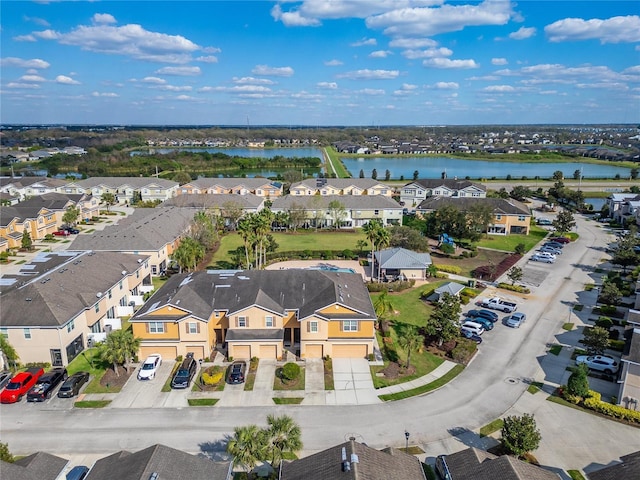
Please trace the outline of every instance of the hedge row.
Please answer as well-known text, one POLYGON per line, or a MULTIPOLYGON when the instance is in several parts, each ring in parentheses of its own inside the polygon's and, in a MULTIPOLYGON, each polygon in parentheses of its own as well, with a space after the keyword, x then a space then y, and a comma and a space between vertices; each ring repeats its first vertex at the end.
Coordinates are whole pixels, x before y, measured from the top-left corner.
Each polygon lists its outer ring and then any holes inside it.
POLYGON ((461 268, 457 266, 449 265, 435 264, 435 268, 439 271, 444 272, 455 274, 460 274, 462 270, 461 268))
POLYGON ((497 285, 498 287, 506 290, 515 291, 515 292, 529 294, 531 290, 527 287, 522 286, 518 285, 513 285, 506 283, 502 282, 497 285))
POLYGON ((640 423, 640 411, 631 410, 618 405, 614 405, 606 402, 601 401, 601 394, 590 390, 589 392, 590 396, 584 402, 584 406, 602 414, 634 423, 640 423))
POLYGON ((366 284, 369 292, 373 292, 392 291, 397 292, 409 289, 415 285, 415 280, 409 280, 407 281, 397 281, 385 283, 379 282, 370 282, 366 284))

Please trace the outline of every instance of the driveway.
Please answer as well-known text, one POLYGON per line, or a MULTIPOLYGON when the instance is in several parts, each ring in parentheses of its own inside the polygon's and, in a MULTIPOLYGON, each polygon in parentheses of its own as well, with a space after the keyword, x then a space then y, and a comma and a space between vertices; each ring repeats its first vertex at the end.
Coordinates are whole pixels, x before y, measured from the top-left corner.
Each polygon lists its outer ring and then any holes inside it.
POLYGON ((337 358, 332 360, 334 375, 334 381, 333 402, 328 398, 326 403, 332 403, 340 405, 360 405, 381 403, 374 388, 368 360, 355 358, 337 358))
POLYGON ((163 386, 173 369, 176 361, 168 360, 163 360, 154 378, 150 380, 141 381, 137 379, 137 375, 139 367, 132 373, 129 379, 120 392, 112 401, 108 408, 150 408, 168 406, 166 402, 169 397, 175 397, 180 396, 184 397, 184 403, 179 406, 187 406, 185 391, 187 393, 189 389, 179 391, 174 394, 174 392, 165 393, 161 392, 163 386))

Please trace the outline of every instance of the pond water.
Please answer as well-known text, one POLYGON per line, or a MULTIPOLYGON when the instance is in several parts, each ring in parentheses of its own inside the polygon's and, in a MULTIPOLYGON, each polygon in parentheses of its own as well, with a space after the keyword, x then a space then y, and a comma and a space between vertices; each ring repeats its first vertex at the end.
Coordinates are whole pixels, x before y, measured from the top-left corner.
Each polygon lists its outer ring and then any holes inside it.
POLYGON ((524 163, 493 161, 459 159, 443 157, 379 157, 341 158, 345 166, 354 177, 358 177, 362 169, 365 177, 370 179, 374 168, 377 172, 377 179, 384 180, 386 169, 390 171, 391 179, 398 179, 402 176, 406 180, 412 180, 415 170, 419 173, 418 178, 441 178, 442 173, 446 172, 448 178, 464 178, 469 175, 472 179, 487 178, 504 178, 510 175, 515 179, 525 176, 531 179, 536 177, 547 178, 551 177, 555 171, 559 170, 564 173, 565 178, 573 178, 574 171, 582 169, 583 178, 613 178, 617 173, 623 178, 629 178, 630 169, 623 167, 575 162, 565 163, 524 163))
POLYGON ((606 198, 602 198, 598 197, 597 198, 591 197, 585 197, 585 200, 584 198, 585 203, 593 205, 593 210, 596 211, 600 211, 605 203, 606 203, 606 198))

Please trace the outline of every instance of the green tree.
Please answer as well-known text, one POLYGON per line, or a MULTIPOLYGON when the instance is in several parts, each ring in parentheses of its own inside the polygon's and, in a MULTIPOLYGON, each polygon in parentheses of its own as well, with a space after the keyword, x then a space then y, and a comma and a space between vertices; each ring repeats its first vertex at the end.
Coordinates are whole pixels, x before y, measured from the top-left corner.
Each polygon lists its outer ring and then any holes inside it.
POLYGON ((567 383, 567 392, 573 396, 583 398, 587 397, 589 392, 588 373, 588 367, 583 364, 576 366, 576 367, 570 376, 567 383))
POLYGON ((283 173, 283 178, 286 183, 290 185, 292 184, 303 180, 303 175, 301 171, 297 170, 289 170, 283 173))
POLYGON ((62 217, 63 224, 70 226, 74 226, 77 222, 80 215, 80 209, 75 206, 71 205, 66 208, 65 212, 62 217))
POLYGON ((512 285, 519 281, 523 278, 523 269, 517 266, 513 266, 507 273, 508 278, 511 280, 512 285))
POLYGON ((132 357, 133 358, 136 354, 139 348, 141 340, 140 338, 135 338, 131 329, 125 330, 114 330, 108 334, 104 342, 99 347, 99 355, 102 360, 113 365, 114 372, 119 376, 118 365, 123 365, 128 372, 132 357))
POLYGON ((8 463, 13 463, 15 460, 14 456, 12 455, 10 451, 7 443, 0 443, 0 460, 1 460, 8 463))
POLYGON ((244 212, 241 204, 235 201, 228 201, 223 203, 221 207, 220 212, 223 218, 229 222, 229 226, 231 230, 235 231, 237 229, 239 220, 243 216, 244 212))
POLYGON ((383 290, 378 296, 375 300, 373 304, 376 315, 378 317, 379 327, 382 330, 382 322, 386 319, 386 315, 390 312, 394 311, 393 305, 389 297, 387 290, 383 290))
POLYGON ((630 178, 634 180, 638 178, 639 169, 635 167, 630 169, 630 178))
POLYGON ((512 198, 519 201, 525 201, 527 197, 531 195, 531 191, 526 187, 519 185, 513 187, 510 193, 511 198, 512 198))
POLYGON ((607 329, 597 326, 584 329, 584 337, 582 341, 589 355, 602 355, 609 345, 609 333, 607 329))
POLYGON ((4 336, 5 335, 0 335, 0 353, 2 356, 4 365, 11 369, 14 369, 18 363, 19 357, 15 349, 4 336))
POLYGON ((384 228, 381 223, 379 219, 374 219, 366 223, 362 228, 363 232, 371 244, 371 261, 370 265, 371 269, 371 281, 373 281, 374 269, 374 252, 376 244, 378 237, 378 231, 384 228))
POLYGON ((21 242, 21 247, 26 250, 31 250, 33 245, 33 241, 29 232, 26 228, 23 232, 21 242))
POLYGON ((573 174, 573 178, 574 180, 578 180, 581 179, 582 175, 582 170, 580 169, 576 169, 573 174))
POLYGON ((620 290, 616 284, 612 282, 604 282, 602 289, 599 296, 599 300, 604 303, 610 305, 616 305, 622 299, 622 294, 620 290))
POLYGON ((255 425, 249 425, 247 426, 234 428, 234 435, 228 440, 226 450, 232 457, 232 462, 235 467, 241 467, 251 471, 265 455, 265 438, 264 431, 255 425))
POLYGON ((425 332, 429 335, 437 338, 439 347, 445 342, 456 338, 459 332, 458 321, 461 311, 460 299, 456 296, 445 292, 440 298, 440 300, 435 304, 434 309, 431 315, 427 320, 425 332))
MULTIPOLYGON (((110 207, 116 204, 116 199, 114 193, 106 192, 101 195, 101 203, 105 203, 108 212, 110 211, 110 207)), ((141 196, 140 199, 141 201, 141 196)))
POLYGON ((403 225, 396 225, 391 227, 390 234, 391 232, 390 247, 399 247, 415 251, 427 252, 429 247, 427 238, 421 234, 421 232, 415 228, 403 225))
POLYGON ((290 225, 294 232, 300 227, 302 226, 307 218, 307 212, 304 206, 296 202, 292 202, 287 212, 289 219, 290 225))
POLYGON ((400 346, 406 351, 407 355, 407 359, 405 368, 409 369, 410 365, 410 361, 411 353, 418 350, 424 343, 424 337, 419 334, 417 326, 409 325, 403 328, 398 338, 398 342, 400 346))
POLYGON ((541 436, 536 424, 533 414, 525 414, 521 417, 515 416, 509 416, 504 419, 502 430, 502 443, 507 451, 519 457, 521 457, 527 453, 537 449, 541 440, 541 436))
POLYGON ((252 253, 252 248, 250 247, 254 244, 256 236, 253 224, 253 214, 249 214, 241 219, 238 223, 238 232, 242 239, 244 244, 245 256, 245 262, 246 260, 245 268, 249 268, 252 263, 251 257, 252 253))
POLYGON ((213 217, 204 211, 201 211, 196 213, 189 227, 190 237, 202 245, 207 250, 213 248, 218 238, 217 222, 215 222, 213 217))
POLYGON ((418 179, 419 177, 419 171, 417 170, 416 169, 413 173, 413 179, 414 181, 418 179))
POLYGON ((332 226, 336 229, 340 227, 345 218, 347 214, 344 204, 338 200, 333 200, 329 202, 328 207, 329 214, 332 220, 332 226))
POLYGON ((573 214, 568 210, 564 209, 559 212, 556 218, 552 223, 554 227, 559 234, 563 234, 569 232, 576 224, 573 214))
POLYGON ((564 179, 564 175, 562 171, 558 170, 557 170, 553 172, 552 179, 557 181, 562 180, 564 179))
POLYGON ((362 255, 362 253, 366 247, 367 246, 367 242, 365 240, 361 239, 359 239, 356 243, 356 248, 358 248, 360 252, 360 255, 362 255))
POLYGON ((377 179, 378 173, 377 174, 377 169, 374 168, 372 171, 371 178, 375 180, 377 179))
POLYGON ((360 169, 359 176, 359 178, 365 178, 364 170, 362 169, 360 169))
POLYGON ((391 173, 389 169, 386 169, 385 172, 385 181, 389 181, 391 176, 391 173))
POLYGON ((303 445, 301 437, 301 430, 298 424, 290 417, 286 415, 281 416, 267 415, 267 422, 268 426, 264 432, 264 436, 266 440, 266 452, 271 464, 272 468, 277 469, 281 463, 285 454, 298 452, 302 449, 303 445))
POLYGON ((486 232, 494 220, 493 210, 489 205, 481 204, 474 204, 467 210, 466 217, 467 220, 466 225, 467 227, 462 238, 467 238, 473 241, 478 240, 482 233, 486 232))
POLYGON ((183 185, 191 182, 193 180, 192 179, 189 173, 185 171, 179 171, 172 177, 172 181, 176 182, 180 185, 183 185))
MULTIPOLYGON (((379 257, 382 250, 390 245, 391 236, 390 232, 387 228, 383 227, 377 231, 376 240, 376 244, 378 249, 379 257)), ((381 277, 381 268, 382 262, 378 262, 378 272, 377 277, 379 281, 381 277)))
POLYGON ((205 256, 205 247, 192 237, 189 236, 182 239, 179 246, 173 253, 172 258, 178 265, 180 273, 184 270, 190 271, 195 269, 197 265, 205 256))

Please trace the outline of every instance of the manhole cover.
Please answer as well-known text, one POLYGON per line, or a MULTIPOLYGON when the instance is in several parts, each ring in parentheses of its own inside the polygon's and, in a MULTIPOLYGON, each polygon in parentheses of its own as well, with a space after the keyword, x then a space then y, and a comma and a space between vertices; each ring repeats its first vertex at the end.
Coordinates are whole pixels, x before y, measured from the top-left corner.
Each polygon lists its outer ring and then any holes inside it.
POLYGON ((520 381, 516 378, 511 377, 507 377, 505 380, 506 383, 512 384, 516 384, 520 381))

